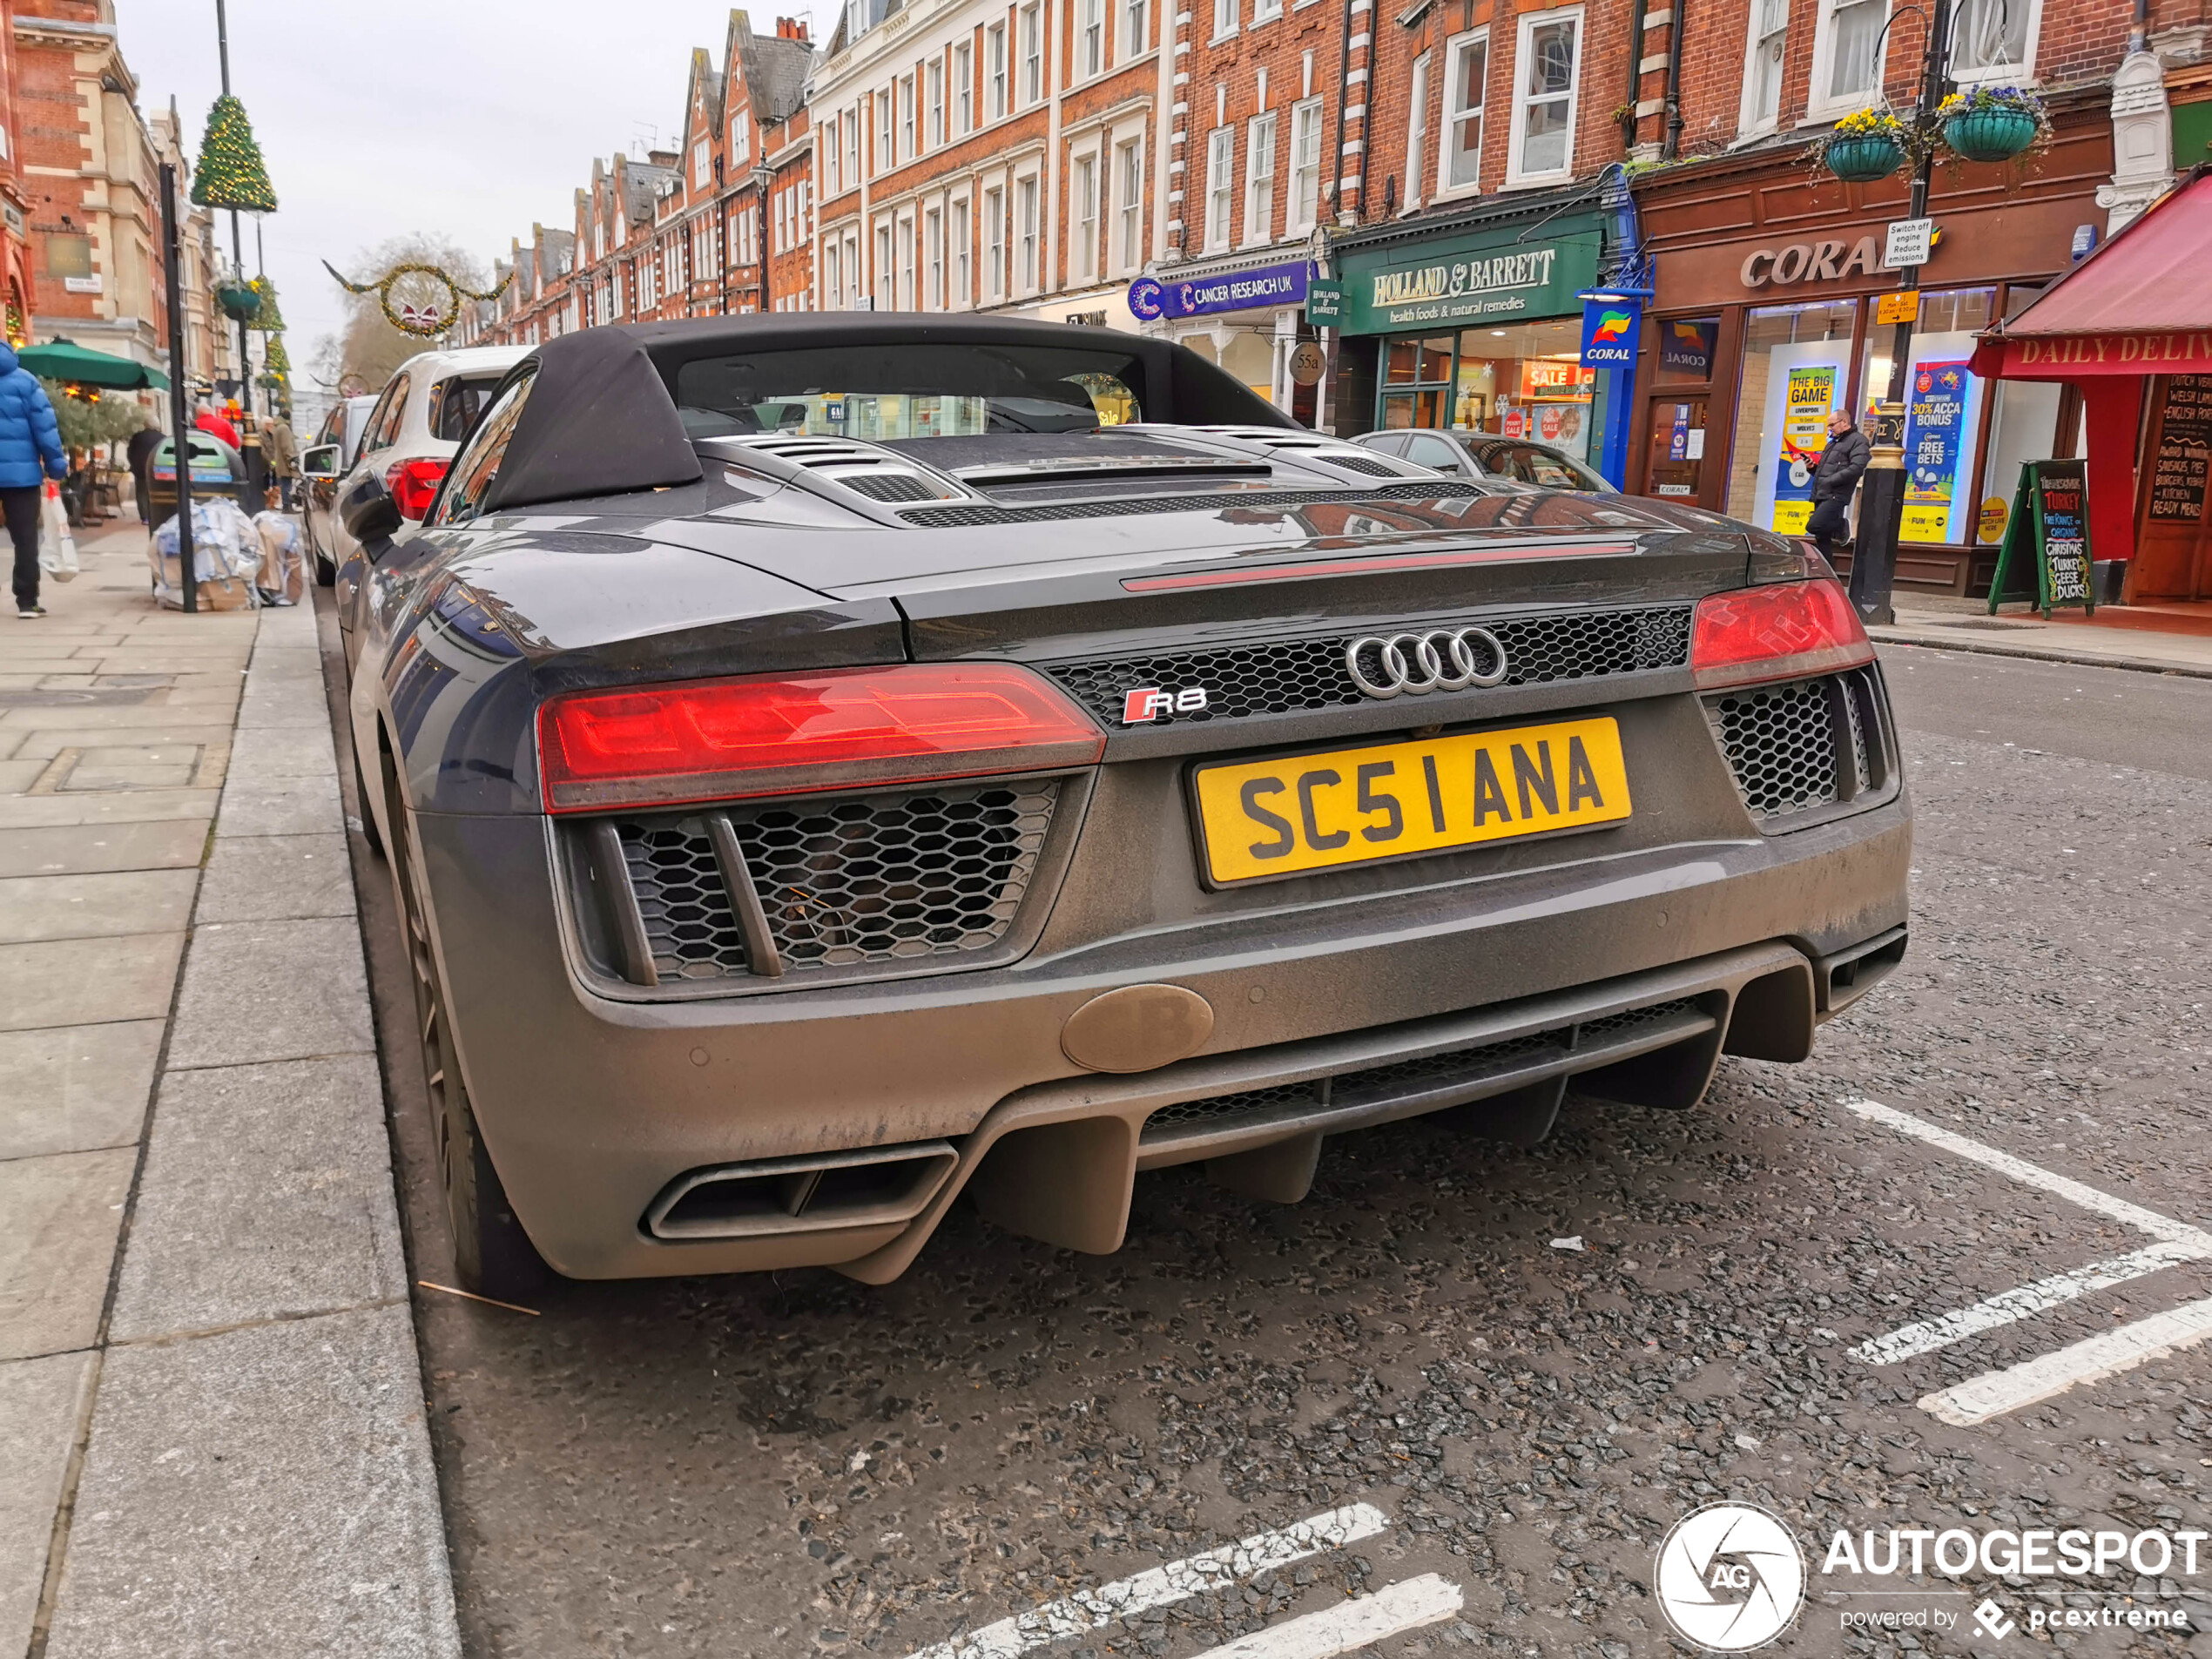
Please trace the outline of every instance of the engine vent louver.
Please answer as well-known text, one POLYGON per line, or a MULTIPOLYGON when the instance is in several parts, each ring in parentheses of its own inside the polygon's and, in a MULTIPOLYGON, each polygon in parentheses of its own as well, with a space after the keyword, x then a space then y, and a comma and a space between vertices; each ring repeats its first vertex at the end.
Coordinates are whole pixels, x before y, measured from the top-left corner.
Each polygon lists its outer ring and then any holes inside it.
POLYGON ((1259 489, 1235 488, 1202 494, 1132 496, 1015 506, 986 502, 962 502, 900 509, 907 522, 925 528, 954 528, 1117 517, 1190 511, 1264 510, 1322 503, 1356 504, 1362 501, 1425 502, 1452 498, 1478 498, 1489 493, 1480 487, 1442 478, 1366 487, 1348 486, 1312 489, 1259 489))

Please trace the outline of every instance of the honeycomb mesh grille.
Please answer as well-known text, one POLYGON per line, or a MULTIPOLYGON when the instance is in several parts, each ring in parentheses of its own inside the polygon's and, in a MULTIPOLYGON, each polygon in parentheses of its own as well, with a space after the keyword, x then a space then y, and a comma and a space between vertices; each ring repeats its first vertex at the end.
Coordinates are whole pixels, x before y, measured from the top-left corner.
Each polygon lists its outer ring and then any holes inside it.
POLYGON ((908 522, 926 528, 950 528, 1239 509, 1265 509, 1372 499, 1415 501, 1481 496, 1487 492, 1478 487, 1438 479, 1359 489, 1355 495, 1350 486, 1305 490, 1239 490, 1177 496, 1134 496, 1018 506, 996 503, 966 503, 902 509, 908 522))
POLYGON ((1839 799, 1840 782, 1834 717, 1826 680, 1805 680, 1729 693, 1706 699, 1709 717, 1745 804, 1755 818, 1766 819, 1809 810, 1839 799))
MULTIPOLYGON (((727 813, 760 900, 771 939, 786 970, 847 968, 954 956, 989 948, 1004 939, 1027 894, 1057 800, 1058 785, 1050 780, 755 806, 727 813)), ((713 853, 705 815, 621 821, 617 826, 654 965, 663 981, 711 980, 750 973, 744 940, 713 853)))
MULTIPOLYGON (((1358 635, 1342 633, 1216 650, 1056 664, 1047 671, 1111 729, 1120 725, 1126 692, 1143 688, 1204 686, 1208 706, 1201 711, 1162 716, 1154 726, 1359 705, 1367 700, 1350 679, 1344 653, 1358 635)), ((1508 686, 1610 677, 1642 670, 1679 667, 1687 661, 1691 611, 1687 605, 1561 614, 1480 621, 1506 648, 1508 686)), ((1382 637, 1395 631, 1380 625, 1371 632, 1382 637)), ((1422 627, 1467 625, 1464 621, 1422 627)))
POLYGON ((1278 1085, 1165 1105, 1149 1115, 1143 1136, 1197 1123, 1212 1124, 1334 1107, 1365 1106, 1412 1096, 1456 1081, 1471 1081, 1513 1068, 1516 1063, 1546 1054, 1567 1055, 1571 1035, 1574 1051, 1617 1043, 1640 1028, 1655 1026, 1696 1007, 1693 999, 1680 999, 1555 1029, 1372 1067, 1294 1084, 1278 1085))
POLYGON ((871 473, 855 472, 833 475, 838 482, 858 493, 880 502, 891 502, 940 500, 940 492, 924 479, 912 474, 893 471, 871 473))

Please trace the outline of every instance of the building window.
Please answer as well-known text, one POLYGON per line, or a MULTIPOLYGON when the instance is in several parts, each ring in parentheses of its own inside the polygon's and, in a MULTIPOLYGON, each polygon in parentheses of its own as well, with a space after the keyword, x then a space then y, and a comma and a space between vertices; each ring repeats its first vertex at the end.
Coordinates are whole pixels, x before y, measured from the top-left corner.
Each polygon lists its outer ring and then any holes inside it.
POLYGON ((1291 229, 1301 233, 1310 231, 1317 222, 1320 179, 1323 100, 1318 97, 1305 100, 1294 107, 1291 143, 1291 229))
POLYGON ((1038 180, 1031 178, 1020 180, 1017 185, 1020 244, 1020 275, 1022 291, 1032 293, 1039 288, 1038 242, 1038 180))
POLYGON ((1410 211, 1423 201, 1423 172, 1426 152, 1430 55, 1423 52, 1412 65, 1409 102, 1409 122, 1406 162, 1406 185, 1400 210, 1410 211))
POLYGON ((971 303, 969 203, 964 199, 954 202, 951 210, 954 303, 963 307, 971 303))
POLYGON ((1771 130, 1778 120, 1789 16, 1789 0, 1750 0, 1750 34, 1739 131, 1749 133, 1771 130))
POLYGON ((1081 75, 1086 78, 1097 75, 1103 67, 1104 0, 1078 0, 1080 10, 1078 30, 1078 48, 1081 75))
POLYGON ((696 188, 703 188, 708 181, 711 165, 711 144, 708 138, 702 137, 694 142, 691 158, 692 185, 696 188))
POLYGON ((961 44, 954 48, 952 77, 954 83, 957 132, 963 134, 972 132, 974 125, 974 90, 972 81, 972 53, 969 45, 961 44))
POLYGON ((846 161, 842 172, 842 181, 847 188, 860 182, 860 114, 859 106, 855 105, 844 112, 842 118, 846 161))
POLYGON ((1148 0, 1125 0, 1123 14, 1122 38, 1119 51, 1120 58, 1125 62, 1143 53, 1146 48, 1148 35, 1148 0))
POLYGON ((1224 126, 1214 128, 1209 135, 1205 234, 1205 246, 1210 251, 1226 248, 1230 241, 1233 184, 1233 128, 1224 126))
POLYGON ((1269 242, 1274 236, 1274 194, 1278 118, 1274 111, 1255 117, 1249 124, 1244 241, 1249 245, 1269 242))
POLYGON ((1808 113, 1816 118, 1854 111, 1877 96, 1880 78, 1875 58, 1877 44, 1887 17, 1887 0, 1823 0, 1817 22, 1808 113))
POLYGON ((944 69, 941 60, 933 59, 927 66, 926 75, 927 92, 927 142, 932 148, 942 145, 946 140, 944 97, 944 69))
POLYGON ((1236 33, 1238 27, 1239 15, 1238 0, 1214 0, 1212 38, 1218 40, 1236 33))
POLYGON ((750 161, 750 123, 745 116, 740 115, 732 118, 728 150, 732 167, 742 167, 750 161))
POLYGON ((1135 271, 1142 262, 1143 254, 1142 238, 1142 204, 1143 176, 1141 140, 1132 140, 1121 145, 1117 152, 1120 183, 1120 210, 1121 262, 1123 270, 1135 271))
POLYGON ((1953 15, 1950 71, 1955 79, 1967 82, 1987 81, 2025 82, 2032 73, 2043 0, 1959 0, 1953 15))
POLYGON ((1025 106, 1039 102, 1042 95, 1041 7, 1035 3, 1023 8, 1020 13, 1021 43, 1022 99, 1025 106))
POLYGON ((890 171, 894 165, 894 126, 893 96, 890 89, 887 88, 875 96, 876 146, 876 172, 879 175, 890 171))
POLYGON ((841 307, 843 293, 840 266, 840 248, 833 241, 824 251, 824 285, 832 307, 841 307))
POLYGON ((942 310, 945 303, 943 224, 941 211, 932 208, 925 217, 925 257, 927 264, 927 307, 933 310, 942 310))
MULTIPOLYGON (((1582 13, 1577 10, 1524 16, 1521 20, 1516 62, 1519 89, 1509 149, 1508 183, 1525 182, 1571 175, 1582 13)), ((1861 0, 1862 3, 1879 4, 1882 0, 1861 0)))
POLYGON ((898 310, 915 309, 914 226, 912 219, 903 218, 896 223, 896 235, 898 246, 895 294, 898 310))
POLYGON ((892 231, 888 222, 877 225, 875 234, 875 286, 878 294, 877 309, 894 310, 894 265, 892 254, 892 231))
POLYGON ((1097 222, 1098 217, 1097 164, 1095 156, 1076 157, 1073 169, 1073 185, 1077 222, 1071 279, 1091 280, 1097 273, 1097 222))
POLYGON ((1007 114, 1008 92, 1005 27, 1001 24, 987 30, 987 113, 988 118, 996 119, 1007 114))
POLYGON ((1445 125, 1439 188, 1448 191, 1471 191, 1479 187, 1487 56, 1487 33, 1479 33, 1449 43, 1445 87, 1445 125))
POLYGON ((1001 191, 995 189, 986 192, 984 203, 986 248, 985 258, 988 299, 995 300, 1003 298, 1005 290, 1005 237, 1003 194, 1001 191))
POLYGON ((901 159, 912 159, 918 152, 916 139, 915 88, 914 78, 906 76, 896 83, 896 92, 899 108, 899 140, 901 159))
POLYGON ((1282 10, 1281 0, 1254 0, 1252 19, 1254 25, 1279 17, 1282 10))

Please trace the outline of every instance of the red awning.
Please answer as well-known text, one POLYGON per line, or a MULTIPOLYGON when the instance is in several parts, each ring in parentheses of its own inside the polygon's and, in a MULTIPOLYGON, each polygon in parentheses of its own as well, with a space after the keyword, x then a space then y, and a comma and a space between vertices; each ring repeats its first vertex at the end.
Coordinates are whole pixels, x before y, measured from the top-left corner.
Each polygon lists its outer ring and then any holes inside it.
POLYGON ((2087 377, 2174 373, 2212 374, 2212 282, 2206 280, 2212 260, 2212 165, 2199 165, 2178 185, 2013 318, 1982 336, 1973 358, 1973 372, 1988 378, 2067 381, 2087 377))

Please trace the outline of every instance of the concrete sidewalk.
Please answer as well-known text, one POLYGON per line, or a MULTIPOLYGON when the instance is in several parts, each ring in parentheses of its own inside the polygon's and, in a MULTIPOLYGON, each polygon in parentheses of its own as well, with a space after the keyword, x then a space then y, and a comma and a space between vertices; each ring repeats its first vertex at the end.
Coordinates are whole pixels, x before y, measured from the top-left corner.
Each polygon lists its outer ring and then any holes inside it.
POLYGON ((2034 659, 2100 665, 2212 678, 2212 636, 2141 625, 2147 618, 2107 607, 2088 620, 2077 612, 2045 620, 2038 613, 2015 604, 1990 617, 1985 601, 1941 599, 1908 594, 1897 598, 1895 624, 1868 629, 1878 644, 1913 644, 2034 659))
POLYGON ((446 1542, 435 1487, 313 609, 185 616, 152 606, 139 528, 80 543, 84 575, 46 590, 47 619, 0 618, 0 1659, 235 1651, 290 1655, 457 1655, 446 1542))

